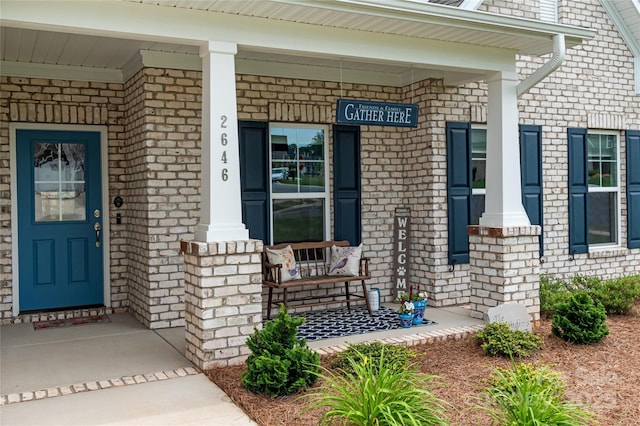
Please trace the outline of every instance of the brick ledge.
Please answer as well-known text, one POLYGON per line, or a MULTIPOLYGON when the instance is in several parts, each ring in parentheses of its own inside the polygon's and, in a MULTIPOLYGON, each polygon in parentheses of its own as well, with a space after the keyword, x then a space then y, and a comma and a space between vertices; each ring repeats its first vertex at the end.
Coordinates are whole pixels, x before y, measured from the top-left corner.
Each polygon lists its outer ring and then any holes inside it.
MULTIPOLYGON (((393 344, 409 346, 413 346, 428 343, 434 343, 439 341, 452 340, 458 340, 475 334, 485 328, 484 324, 481 325, 463 326, 409 335, 372 340, 388 344, 393 344)), ((322 356, 339 353, 347 349, 348 344, 313 349, 322 356)))
POLYGON ((227 241, 221 242, 210 242, 192 241, 180 240, 180 253, 190 255, 203 256, 250 253, 258 253, 262 251, 263 243, 261 240, 250 239, 250 240, 227 241))
POLYGON ((1 325, 5 325, 37 322, 44 321, 85 318, 88 317, 102 315, 108 315, 118 313, 129 312, 127 307, 117 308, 97 307, 93 308, 70 309, 48 312, 38 312, 27 314, 20 314, 15 317, 7 318, 2 320, 1 325))
POLYGON ((193 367, 188 367, 171 370, 165 370, 151 373, 128 376, 124 376, 113 379, 94 381, 64 386, 59 386, 33 391, 27 391, 3 395, 0 396, 0 406, 16 403, 31 401, 64 396, 79 393, 139 384, 166 380, 193 375, 201 374, 201 372, 193 367))
POLYGON ((541 227, 537 225, 525 226, 499 227, 489 227, 474 225, 467 226, 467 233, 470 235, 477 235, 501 238, 524 236, 537 236, 541 234, 541 227))
POLYGON ((588 254, 588 258, 593 258, 597 259, 602 258, 606 258, 624 256, 628 254, 628 249, 621 247, 614 247, 612 248, 601 248, 590 250, 588 254))

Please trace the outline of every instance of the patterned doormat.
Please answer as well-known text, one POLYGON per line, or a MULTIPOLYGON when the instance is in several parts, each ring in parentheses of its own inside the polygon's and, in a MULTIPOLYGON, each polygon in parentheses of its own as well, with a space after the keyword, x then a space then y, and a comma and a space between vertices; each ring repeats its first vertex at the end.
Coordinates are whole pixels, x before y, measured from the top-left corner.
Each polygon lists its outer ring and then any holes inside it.
POLYGON ((68 319, 59 319, 33 322, 34 330, 38 330, 54 328, 66 327, 91 324, 110 323, 110 318, 106 315, 99 315, 93 316, 80 318, 68 319))
MULTIPOLYGON (((301 313, 293 316, 300 316, 305 317, 306 321, 298 329, 298 337, 310 341, 354 335, 402 328, 395 310, 388 308, 382 307, 370 315, 365 306, 359 306, 351 309, 350 313, 347 308, 301 313)), ((425 318, 422 325, 415 325, 411 328, 418 328, 424 326, 437 324, 425 318)))

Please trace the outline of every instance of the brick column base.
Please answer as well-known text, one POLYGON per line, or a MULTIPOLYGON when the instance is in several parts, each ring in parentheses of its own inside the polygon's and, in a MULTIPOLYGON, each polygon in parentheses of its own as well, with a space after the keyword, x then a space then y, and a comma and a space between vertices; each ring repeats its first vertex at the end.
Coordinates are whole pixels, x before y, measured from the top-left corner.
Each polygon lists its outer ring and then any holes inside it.
POLYGON ((538 324, 540 319, 539 278, 540 265, 539 260, 539 237, 541 230, 540 226, 496 227, 468 226, 469 237, 471 294, 470 301, 471 317, 485 319, 488 309, 502 303, 516 302, 526 305, 532 324, 538 324))
POLYGON ((186 357, 203 370, 215 367, 239 364, 245 361, 250 352, 245 341, 254 331, 254 325, 261 329, 262 317, 262 298, 261 255, 263 244, 260 240, 243 241, 217 242, 210 243, 181 241, 181 247, 185 263, 185 319, 186 357))

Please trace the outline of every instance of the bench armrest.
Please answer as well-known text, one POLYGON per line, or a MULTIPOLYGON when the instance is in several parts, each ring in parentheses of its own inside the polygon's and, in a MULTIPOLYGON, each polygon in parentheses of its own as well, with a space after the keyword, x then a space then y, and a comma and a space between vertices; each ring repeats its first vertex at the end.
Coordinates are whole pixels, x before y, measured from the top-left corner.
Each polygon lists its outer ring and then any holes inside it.
POLYGON ((361 276, 369 276, 369 258, 367 257, 361 257, 360 261, 359 272, 361 276))
POLYGON ((267 262, 263 262, 263 280, 266 281, 275 283, 279 285, 282 283, 281 278, 281 272, 282 264, 272 264, 267 262))

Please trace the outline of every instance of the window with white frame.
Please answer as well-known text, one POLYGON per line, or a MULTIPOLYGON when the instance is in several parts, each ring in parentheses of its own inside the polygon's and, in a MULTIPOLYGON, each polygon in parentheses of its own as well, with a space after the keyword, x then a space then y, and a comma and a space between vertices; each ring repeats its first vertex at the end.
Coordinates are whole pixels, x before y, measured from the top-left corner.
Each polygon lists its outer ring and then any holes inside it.
POLYGON ((619 146, 617 134, 589 130, 587 135, 588 153, 587 164, 588 184, 588 222, 589 244, 595 246, 615 245, 619 243, 620 188, 619 181, 619 146))
POLYGON ((472 164, 472 196, 471 219, 471 224, 475 225, 479 224, 479 219, 484 212, 485 208, 486 168, 486 159, 487 137, 486 127, 482 127, 474 125, 471 130, 472 164))
POLYGON ((288 123, 275 123, 270 125, 271 202, 272 238, 273 245, 283 242, 322 241, 328 238, 329 198, 328 165, 326 159, 328 155, 327 127, 318 125, 300 125, 288 123))

